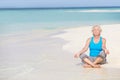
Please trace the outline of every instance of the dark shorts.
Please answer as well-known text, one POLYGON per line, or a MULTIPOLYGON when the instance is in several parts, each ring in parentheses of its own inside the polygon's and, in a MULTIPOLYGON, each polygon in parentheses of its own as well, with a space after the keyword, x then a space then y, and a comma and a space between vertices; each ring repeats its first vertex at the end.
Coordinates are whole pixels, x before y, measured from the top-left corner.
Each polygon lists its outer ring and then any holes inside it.
POLYGON ((85 54, 84 53, 80 55, 80 57, 82 61, 82 63, 86 63, 84 62, 84 58, 86 58, 90 59, 91 62, 93 62, 97 59, 96 58, 100 57, 104 60, 99 64, 105 64, 107 62, 106 57, 106 53, 105 55, 104 51, 101 51, 99 55, 96 57, 92 57, 85 54))

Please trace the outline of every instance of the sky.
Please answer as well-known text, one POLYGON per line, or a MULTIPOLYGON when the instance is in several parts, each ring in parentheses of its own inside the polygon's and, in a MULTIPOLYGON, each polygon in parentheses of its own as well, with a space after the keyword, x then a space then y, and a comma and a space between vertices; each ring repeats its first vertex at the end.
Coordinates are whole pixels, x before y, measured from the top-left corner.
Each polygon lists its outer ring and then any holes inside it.
POLYGON ((120 0, 0 0, 0 8, 25 8, 34 7, 32 8, 36 7, 34 8, 39 7, 39 8, 42 7, 92 7, 96 6, 94 7, 99 6, 120 6, 120 0))

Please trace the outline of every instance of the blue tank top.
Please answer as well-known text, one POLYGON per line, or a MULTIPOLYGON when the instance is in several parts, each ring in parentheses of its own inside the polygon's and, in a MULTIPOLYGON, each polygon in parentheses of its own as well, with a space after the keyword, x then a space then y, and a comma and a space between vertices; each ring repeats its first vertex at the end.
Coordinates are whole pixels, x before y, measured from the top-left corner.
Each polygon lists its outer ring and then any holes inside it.
POLYGON ((90 56, 95 57, 97 57, 102 50, 102 38, 101 36, 99 42, 95 43, 94 41, 94 37, 92 37, 90 43, 89 47, 90 51, 90 56))

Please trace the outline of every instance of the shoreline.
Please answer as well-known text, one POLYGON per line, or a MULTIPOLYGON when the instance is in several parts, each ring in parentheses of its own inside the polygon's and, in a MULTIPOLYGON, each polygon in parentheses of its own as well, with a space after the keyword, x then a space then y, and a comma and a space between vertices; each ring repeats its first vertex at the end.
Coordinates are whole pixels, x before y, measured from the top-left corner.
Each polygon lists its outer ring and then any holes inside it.
POLYGON ((111 35, 106 35, 111 33, 109 32, 114 32, 111 34, 114 34, 119 33, 120 29, 119 27, 114 28, 113 29, 109 26, 105 28, 103 27, 103 34, 104 36, 108 36, 107 41, 108 39, 108 43, 112 43, 109 45, 109 49, 116 47, 115 49, 110 51, 111 52, 109 56, 108 57, 109 63, 105 65, 102 66, 102 68, 96 69, 91 68, 91 69, 82 68, 80 59, 74 59, 73 57, 73 53, 78 50, 82 48, 84 44, 84 40, 88 37, 92 35, 90 30, 91 30, 91 26, 86 27, 80 27, 76 28, 64 29, 52 31, 35 31, 31 33, 27 33, 19 35, 5 36, 0 38, 4 44, 0 45, 0 79, 3 80, 52 80, 81 80, 109 80, 119 80, 120 78, 119 52, 118 54, 119 50, 119 43, 115 43, 119 41, 119 36, 117 40, 117 36, 111 35), (115 54, 112 54, 113 51, 115 54), (116 53, 117 56, 115 56, 116 53), (111 29, 113 30, 108 30, 111 29), (115 41, 114 43, 112 42, 115 41))

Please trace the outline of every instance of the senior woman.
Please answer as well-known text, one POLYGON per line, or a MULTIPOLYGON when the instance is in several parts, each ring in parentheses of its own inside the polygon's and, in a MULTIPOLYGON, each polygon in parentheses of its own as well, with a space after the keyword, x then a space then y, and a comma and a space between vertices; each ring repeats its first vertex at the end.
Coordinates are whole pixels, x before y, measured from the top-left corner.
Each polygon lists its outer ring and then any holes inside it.
POLYGON ((77 58, 79 58, 79 56, 84 64, 83 66, 86 68, 100 68, 101 67, 100 64, 105 64, 106 62, 106 54, 109 54, 109 52, 106 47, 106 39, 101 37, 101 31, 102 31, 100 26, 99 25, 95 25, 95 27, 94 25, 92 29, 93 37, 88 38, 84 47, 80 52, 76 53, 75 53, 74 57, 77 58), (89 56, 84 53, 88 50, 89 47, 90 52, 89 56))

